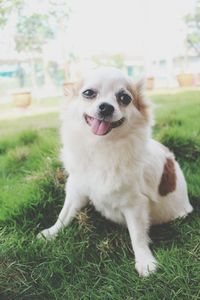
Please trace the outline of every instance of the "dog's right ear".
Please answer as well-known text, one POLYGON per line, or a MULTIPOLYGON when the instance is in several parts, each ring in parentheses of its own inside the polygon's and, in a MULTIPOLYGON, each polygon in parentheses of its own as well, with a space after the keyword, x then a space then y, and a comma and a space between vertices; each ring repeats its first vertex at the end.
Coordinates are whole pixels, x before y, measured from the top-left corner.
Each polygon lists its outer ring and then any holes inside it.
POLYGON ((81 84, 81 82, 67 82, 63 84, 64 95, 68 97, 68 98, 72 98, 73 96, 77 95, 79 90, 80 90, 81 84))

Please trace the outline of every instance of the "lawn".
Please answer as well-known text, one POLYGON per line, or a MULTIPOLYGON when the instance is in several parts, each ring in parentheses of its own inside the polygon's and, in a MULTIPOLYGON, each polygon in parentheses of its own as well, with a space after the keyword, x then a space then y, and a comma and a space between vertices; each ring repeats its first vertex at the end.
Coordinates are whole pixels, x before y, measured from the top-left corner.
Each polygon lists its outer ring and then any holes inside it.
POLYGON ((51 242, 36 240, 37 232, 53 224, 63 204, 65 175, 59 158, 58 114, 54 113, 9 121, 0 121, 0 276, 0 299, 5 300, 11 299, 20 300, 26 299, 45 300, 55 299, 60 300, 127 300, 184 299, 195 300, 200 299, 200 244, 199 240, 200 228, 200 113, 200 91, 186 91, 173 94, 163 94, 151 96, 155 104, 156 122, 154 129, 154 136, 174 151, 184 171, 188 184, 190 198, 195 210, 190 216, 183 220, 177 220, 169 224, 152 228, 150 234, 152 241, 152 249, 159 263, 159 271, 147 278, 139 278, 134 267, 134 258, 127 229, 112 223, 106 220, 94 211, 92 207, 88 207, 80 213, 70 226, 61 233, 56 240, 51 242))

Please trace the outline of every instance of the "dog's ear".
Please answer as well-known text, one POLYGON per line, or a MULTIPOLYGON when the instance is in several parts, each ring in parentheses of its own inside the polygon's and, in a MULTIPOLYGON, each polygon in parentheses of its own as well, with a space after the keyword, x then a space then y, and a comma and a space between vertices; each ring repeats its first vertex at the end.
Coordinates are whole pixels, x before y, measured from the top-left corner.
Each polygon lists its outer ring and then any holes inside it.
POLYGON ((132 91, 134 99, 134 101, 133 101, 137 108, 139 109, 139 107, 144 101, 145 103, 145 79, 143 78, 138 81, 133 83, 132 87, 132 91))
POLYGON ((137 89, 137 94, 143 96, 144 96, 144 95, 146 88, 146 82, 145 78, 141 78, 135 85, 136 91, 137 89))
POLYGON ((145 94, 146 87, 146 83, 145 79, 140 79, 138 82, 134 83, 132 87, 133 97, 133 103, 137 109, 146 120, 148 120, 150 116, 150 104, 148 100, 146 99, 145 94))
POLYGON ((63 84, 63 87, 64 95, 68 97, 69 98, 71 98, 79 93, 77 92, 79 91, 82 84, 82 82, 67 82, 63 84))

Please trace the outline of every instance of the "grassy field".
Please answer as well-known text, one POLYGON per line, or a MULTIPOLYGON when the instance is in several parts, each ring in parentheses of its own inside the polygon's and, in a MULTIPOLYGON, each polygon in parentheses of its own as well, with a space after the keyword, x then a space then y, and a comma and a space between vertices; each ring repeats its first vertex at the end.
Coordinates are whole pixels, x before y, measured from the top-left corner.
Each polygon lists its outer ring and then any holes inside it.
POLYGON ((200 299, 200 244, 199 240, 200 226, 200 120, 200 91, 188 91, 183 93, 156 95, 152 96, 156 107, 156 119, 157 123, 154 129, 154 136, 175 152, 177 158, 184 170, 188 184, 190 198, 195 210, 190 216, 183 220, 179 220, 163 226, 157 226, 151 229, 150 235, 153 242, 152 249, 159 262, 159 271, 147 278, 139 278, 134 267, 134 258, 127 229, 107 221, 90 207, 81 212, 69 227, 61 233, 55 241, 45 242, 35 239, 37 232, 53 224, 62 206, 64 198, 64 188, 65 176, 59 158, 58 116, 54 113, 10 121, 0 121, 0 281, 0 299, 4 300, 13 299, 21 300, 25 299, 46 300, 54 299, 61 300, 112 300, 162 300, 183 299, 195 300, 200 299))

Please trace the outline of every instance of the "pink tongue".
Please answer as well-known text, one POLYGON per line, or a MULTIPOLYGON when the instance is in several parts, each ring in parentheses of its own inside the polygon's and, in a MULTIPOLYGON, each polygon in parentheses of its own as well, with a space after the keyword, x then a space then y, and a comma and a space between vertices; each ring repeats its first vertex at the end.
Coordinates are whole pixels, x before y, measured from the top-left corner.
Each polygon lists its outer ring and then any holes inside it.
POLYGON ((111 126, 111 124, 109 122, 101 121, 97 119, 94 118, 91 123, 92 132, 97 135, 105 135, 109 130, 111 126))

